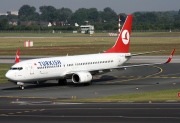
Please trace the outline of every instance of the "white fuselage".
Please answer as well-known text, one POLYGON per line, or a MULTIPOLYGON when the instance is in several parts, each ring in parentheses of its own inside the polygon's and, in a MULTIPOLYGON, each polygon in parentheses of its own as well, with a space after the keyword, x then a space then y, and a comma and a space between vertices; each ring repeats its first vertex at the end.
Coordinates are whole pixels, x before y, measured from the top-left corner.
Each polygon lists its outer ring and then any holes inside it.
POLYGON ((124 56, 129 55, 131 54, 129 53, 101 53, 99 54, 80 55, 72 56, 54 57, 48 58, 44 58, 28 60, 17 63, 11 67, 11 68, 6 74, 6 76, 10 81, 15 82, 28 82, 43 81, 57 79, 65 78, 68 75, 70 75, 76 72, 83 72, 101 71, 101 70, 117 68, 119 67, 129 59, 124 56))

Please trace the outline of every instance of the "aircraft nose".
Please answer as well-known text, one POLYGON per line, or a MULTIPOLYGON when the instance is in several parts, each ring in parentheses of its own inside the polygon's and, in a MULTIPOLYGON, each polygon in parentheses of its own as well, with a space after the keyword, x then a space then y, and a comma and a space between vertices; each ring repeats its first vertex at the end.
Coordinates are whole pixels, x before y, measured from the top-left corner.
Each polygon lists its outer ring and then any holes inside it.
POLYGON ((9 71, 5 74, 6 78, 11 79, 11 75, 9 71))

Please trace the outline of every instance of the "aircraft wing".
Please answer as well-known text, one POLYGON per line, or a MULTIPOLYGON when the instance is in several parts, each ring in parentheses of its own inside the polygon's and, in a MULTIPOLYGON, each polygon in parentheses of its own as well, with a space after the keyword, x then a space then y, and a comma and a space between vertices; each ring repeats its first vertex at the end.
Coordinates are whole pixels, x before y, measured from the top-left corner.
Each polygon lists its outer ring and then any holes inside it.
MULTIPOLYGON (((109 72, 113 71, 111 70, 115 68, 113 68, 111 69, 103 69, 99 70, 101 69, 96 69, 88 70, 88 72, 89 72, 93 75, 95 75, 109 72)), ((74 73, 82 71, 87 71, 85 70, 82 70, 78 71, 72 71, 68 73, 65 73, 67 74, 63 77, 67 78, 71 78, 74 73)))
POLYGON ((130 56, 137 56, 147 54, 159 52, 162 52, 166 50, 160 50, 158 51, 146 52, 143 53, 133 54, 130 56))
MULTIPOLYGON (((145 66, 156 65, 161 64, 165 64, 170 63, 174 54, 175 50, 174 48, 171 53, 166 62, 160 63, 155 63, 145 64, 131 65, 125 66, 121 66, 118 68, 117 69, 127 68, 134 67, 145 66)), ((151 52, 147 52, 144 54, 153 53, 151 52)), ((162 52, 160 51, 152 51, 155 52, 162 52)), ((139 53, 142 54, 144 53, 139 53)), ((136 53, 136 55, 137 55, 137 54, 136 53)))
MULTIPOLYGON (((122 69, 133 67, 148 66, 161 64, 165 64, 170 63, 174 54, 175 50, 174 48, 173 50, 168 58, 166 62, 158 63, 143 64, 133 65, 124 66, 120 66, 115 68, 107 69, 100 69, 102 70, 98 69, 94 69, 88 70, 92 75, 105 73, 108 72, 112 71, 114 69, 119 69, 117 70, 122 69)), ((71 78, 71 76, 75 73, 80 71, 71 71, 71 72, 66 74, 66 78, 71 78)), ((159 51, 155 51, 143 53, 139 53, 142 54, 146 54, 154 52, 160 52, 163 50, 159 51)), ((82 71, 84 71, 83 69, 82 71)))
MULTIPOLYGON (((161 64, 165 64, 170 63, 175 52, 175 49, 173 49, 169 57, 168 57, 167 61, 160 63, 154 63, 144 64, 130 65, 124 66, 120 66, 116 68, 108 69, 101 70, 101 71, 107 71, 108 72, 112 70, 113 69, 122 69, 134 67, 147 66, 156 65, 161 64)), ((164 50, 159 50, 161 51, 154 51, 150 52, 140 53, 141 55, 144 54, 148 54, 154 52, 161 52, 164 50)), ((94 73, 92 72, 97 73, 100 71, 100 70, 99 70, 93 70, 89 72, 94 73)))

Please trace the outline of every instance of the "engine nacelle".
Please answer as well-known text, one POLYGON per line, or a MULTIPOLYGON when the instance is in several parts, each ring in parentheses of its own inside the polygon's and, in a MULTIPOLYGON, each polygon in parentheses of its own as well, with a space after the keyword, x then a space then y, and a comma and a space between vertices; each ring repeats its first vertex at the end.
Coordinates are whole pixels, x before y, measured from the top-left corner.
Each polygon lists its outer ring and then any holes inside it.
POLYGON ((92 76, 90 72, 82 71, 84 72, 78 72, 73 74, 72 77, 72 81, 75 83, 87 83, 91 81, 92 80, 92 76))

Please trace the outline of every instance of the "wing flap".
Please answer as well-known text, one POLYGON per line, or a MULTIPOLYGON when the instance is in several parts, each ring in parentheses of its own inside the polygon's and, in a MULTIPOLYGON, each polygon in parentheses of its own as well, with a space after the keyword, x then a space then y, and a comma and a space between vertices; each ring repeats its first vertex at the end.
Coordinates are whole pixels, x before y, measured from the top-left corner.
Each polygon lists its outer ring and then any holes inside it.
MULTIPOLYGON (((87 71, 90 72, 92 75, 105 73, 107 72, 110 72, 114 69, 122 69, 134 67, 147 66, 156 65, 161 64, 165 64, 170 63, 175 52, 175 49, 173 49, 173 50, 168 58, 166 62, 158 63, 143 64, 131 65, 126 66, 122 66, 106 69, 93 69, 87 71)), ((79 70, 77 71, 72 71, 70 72, 65 75, 67 77, 65 78, 69 78, 75 73, 81 71, 86 71, 88 70, 79 70)), ((126 57, 131 57, 129 55, 126 57)), ((152 51, 155 52, 159 52, 157 51, 152 51)))

